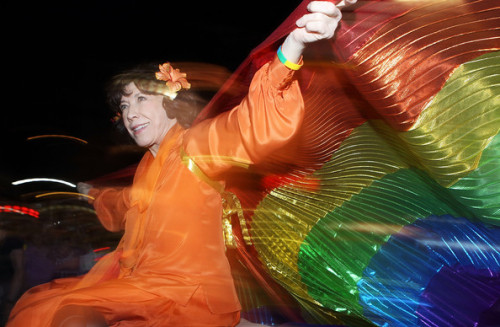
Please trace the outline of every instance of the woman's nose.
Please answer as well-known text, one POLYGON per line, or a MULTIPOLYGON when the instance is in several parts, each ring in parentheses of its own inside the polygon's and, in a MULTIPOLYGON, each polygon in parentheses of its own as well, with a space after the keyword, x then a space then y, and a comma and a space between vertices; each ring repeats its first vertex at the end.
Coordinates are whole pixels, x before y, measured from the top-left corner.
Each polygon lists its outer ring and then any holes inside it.
POLYGON ((129 120, 131 120, 138 117, 138 112, 136 106, 131 105, 128 109, 127 112, 127 117, 125 117, 129 120))

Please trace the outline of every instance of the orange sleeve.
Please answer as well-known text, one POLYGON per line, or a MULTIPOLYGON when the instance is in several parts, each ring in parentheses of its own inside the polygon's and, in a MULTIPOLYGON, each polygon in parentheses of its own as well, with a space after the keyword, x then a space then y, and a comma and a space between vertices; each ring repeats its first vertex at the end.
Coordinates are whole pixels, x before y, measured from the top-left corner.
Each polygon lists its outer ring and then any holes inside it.
POLYGON ((184 139, 184 148, 187 153, 207 175, 212 176, 222 172, 232 166, 238 166, 258 163, 270 154, 287 144, 296 134, 302 122, 304 113, 304 104, 298 82, 293 76, 294 72, 283 65, 277 57, 272 61, 267 63, 258 70, 254 76, 249 88, 248 94, 238 106, 213 118, 201 122, 188 130, 184 139))
POLYGON ((97 216, 104 227, 108 230, 114 232, 124 230, 125 224, 125 214, 130 206, 130 187, 125 187, 123 188, 110 188, 98 189, 94 188, 89 191, 89 195, 94 198, 93 205, 96 211, 97 216))

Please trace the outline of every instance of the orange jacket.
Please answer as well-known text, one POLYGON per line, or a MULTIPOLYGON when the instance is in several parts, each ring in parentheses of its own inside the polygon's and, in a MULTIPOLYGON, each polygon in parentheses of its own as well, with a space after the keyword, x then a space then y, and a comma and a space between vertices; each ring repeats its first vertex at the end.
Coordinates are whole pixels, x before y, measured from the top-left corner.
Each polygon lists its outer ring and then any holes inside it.
POLYGON ((168 132, 155 157, 147 151, 139 165, 131 187, 120 189, 109 188, 101 190, 92 189, 90 195, 95 197, 94 205, 98 216, 104 226, 111 231, 124 230, 124 234, 116 250, 103 258, 82 278, 61 280, 32 289, 21 299, 13 310, 9 326, 29 326, 32 321, 47 321, 64 304, 78 304, 92 306, 99 309, 109 321, 127 321, 127 313, 145 311, 141 314, 151 326, 157 320, 162 321, 161 313, 150 314, 146 311, 156 307, 165 308, 162 303, 172 301, 183 306, 187 304, 195 292, 201 290, 212 313, 219 314, 239 311, 240 307, 226 256, 221 221, 222 206, 220 194, 187 168, 181 159, 181 148, 191 157, 208 176, 215 176, 235 164, 258 162, 293 138, 302 121, 304 107, 298 83, 292 79, 293 73, 275 59, 261 68, 255 75, 246 98, 235 108, 212 119, 204 121, 187 130, 177 125, 168 132), (134 303, 141 303, 137 309, 134 303))
POLYGON ((208 176, 217 176, 230 166, 258 162, 288 142, 295 134, 301 123, 303 115, 303 104, 298 85, 292 79, 292 72, 276 60, 261 69, 255 76, 250 88, 248 97, 237 107, 212 119, 200 123, 186 131, 176 125, 166 136, 155 159, 148 151, 139 165, 132 188, 119 191, 104 190, 96 197, 95 208, 104 226, 110 230, 126 229, 119 250, 123 251, 120 277, 132 276, 141 280, 141 287, 155 291, 158 295, 170 298, 184 305, 200 285, 208 301, 209 306, 214 313, 224 313, 240 310, 239 303, 234 289, 229 265, 226 259, 221 223, 221 201, 220 194, 193 174, 181 161, 181 147, 208 176), (182 292, 172 292, 172 284, 184 286, 182 292))

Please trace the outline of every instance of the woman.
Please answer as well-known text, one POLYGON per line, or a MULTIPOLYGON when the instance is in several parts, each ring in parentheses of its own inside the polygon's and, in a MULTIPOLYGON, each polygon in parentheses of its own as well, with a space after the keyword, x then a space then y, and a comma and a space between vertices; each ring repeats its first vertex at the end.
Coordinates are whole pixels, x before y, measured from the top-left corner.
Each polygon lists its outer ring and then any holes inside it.
POLYGON ((339 9, 329 2, 314 1, 307 7, 311 13, 297 20, 297 27, 285 40, 273 61, 266 64, 255 74, 247 96, 240 105, 232 110, 188 128, 192 115, 181 114, 189 102, 189 77, 168 64, 162 65, 156 77, 164 81, 163 85, 131 73, 118 76, 113 85, 111 102, 118 106, 125 128, 137 144, 148 149, 138 167, 132 187, 121 189, 86 189, 86 185, 80 185, 80 190, 95 198, 94 204, 99 218, 105 227, 112 231, 124 230, 124 235, 116 250, 104 258, 87 274, 81 278, 63 279, 34 288, 24 295, 13 310, 8 326, 70 326, 95 320, 111 326, 234 326, 238 324, 240 307, 225 252, 221 221, 222 203, 220 194, 212 182, 223 183, 220 179, 224 171, 235 165, 245 165, 258 162, 293 139, 301 123, 304 108, 298 84, 292 75, 300 66, 302 52, 308 43, 332 37, 341 17, 339 9))

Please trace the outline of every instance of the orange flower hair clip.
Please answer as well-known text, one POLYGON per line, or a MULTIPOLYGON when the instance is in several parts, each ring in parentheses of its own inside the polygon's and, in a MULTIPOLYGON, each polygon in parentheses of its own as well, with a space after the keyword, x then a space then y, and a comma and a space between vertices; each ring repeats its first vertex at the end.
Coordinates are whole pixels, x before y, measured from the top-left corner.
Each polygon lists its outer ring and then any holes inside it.
POLYGON ((167 95, 173 100, 176 96, 178 91, 182 89, 186 89, 186 90, 190 89, 191 85, 186 78, 186 74, 179 71, 179 69, 174 69, 169 62, 159 65, 159 69, 160 71, 155 74, 157 80, 161 80, 166 82, 166 86, 168 87, 169 91, 167 95))

